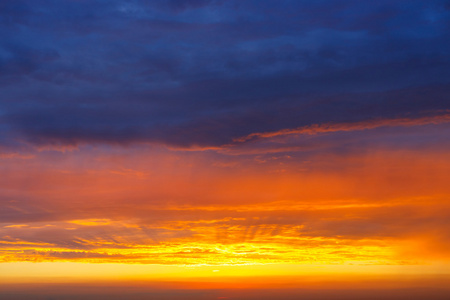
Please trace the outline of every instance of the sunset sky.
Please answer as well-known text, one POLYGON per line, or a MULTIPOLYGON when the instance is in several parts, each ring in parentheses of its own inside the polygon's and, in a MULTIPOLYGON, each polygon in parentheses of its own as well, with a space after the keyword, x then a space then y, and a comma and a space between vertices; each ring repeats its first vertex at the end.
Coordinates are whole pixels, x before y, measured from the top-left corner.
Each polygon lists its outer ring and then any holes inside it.
POLYGON ((144 299, 151 294, 158 299, 296 299, 300 294, 309 299, 332 299, 335 290, 346 291, 348 299, 360 299, 361 294, 399 299, 401 290, 428 299, 443 299, 450 294, 450 228, 450 2, 446 0, 316 0, 156 0, 0 0, 0 299, 86 299, 88 295, 95 299, 144 299))

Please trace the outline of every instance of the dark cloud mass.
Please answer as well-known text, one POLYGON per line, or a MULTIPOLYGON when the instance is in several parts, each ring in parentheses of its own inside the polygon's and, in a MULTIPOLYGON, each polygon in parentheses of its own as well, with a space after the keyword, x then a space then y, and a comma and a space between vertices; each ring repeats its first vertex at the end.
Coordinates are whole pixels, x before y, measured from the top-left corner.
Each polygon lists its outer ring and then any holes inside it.
POLYGON ((368 120, 440 115, 450 108, 450 13, 448 1, 276 1, 250 1, 186 0, 148 1, 131 0, 57 1, 5 0, 0 3, 0 144, 12 145, 17 141, 25 141, 40 145, 74 145, 82 143, 115 143, 154 142, 177 146, 215 146, 229 143, 234 139, 254 133, 326 123, 355 122, 368 120))

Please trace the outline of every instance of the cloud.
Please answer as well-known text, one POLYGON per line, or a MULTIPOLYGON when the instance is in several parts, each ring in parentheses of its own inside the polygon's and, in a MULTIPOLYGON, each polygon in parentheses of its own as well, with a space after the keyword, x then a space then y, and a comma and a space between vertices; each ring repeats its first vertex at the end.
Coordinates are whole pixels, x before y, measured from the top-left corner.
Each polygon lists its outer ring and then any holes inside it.
POLYGON ((213 152, 177 152, 143 146, 125 148, 110 147, 86 148, 64 152, 40 151, 28 159, 4 159, 0 170, 5 176, 0 185, 0 249, 2 261, 26 261, 34 258, 22 251, 69 253, 58 255, 36 255, 39 261, 72 260, 90 262, 114 262, 123 261, 148 264, 195 265, 281 263, 340 263, 352 261, 367 264, 411 264, 449 259, 441 249, 447 249, 448 213, 448 151, 434 147, 402 150, 374 149, 370 152, 330 154, 316 153, 303 160, 296 156, 284 155, 262 162, 246 155, 228 156, 213 152), (417 245, 417 252, 401 255, 409 245, 417 245), (70 252, 85 252, 94 255, 77 257, 70 252), (228 168, 213 164, 221 161, 233 164, 228 168), (106 253, 104 257, 94 257, 96 253, 106 253))
POLYGON ((355 131, 371 129, 382 127, 403 127, 417 126, 431 124, 438 124, 450 122, 450 115, 445 114, 440 116, 426 117, 415 119, 403 118, 397 119, 379 120, 341 124, 325 124, 317 125, 319 124, 293 129, 286 129, 274 132, 258 133, 253 133, 247 136, 235 140, 235 142, 245 142, 249 140, 261 138, 269 138, 287 135, 300 135, 304 134, 308 135, 312 135, 320 133, 326 133, 344 131, 355 131))
POLYGON ((441 110, 449 109, 447 102, 449 75, 448 10, 443 9, 445 2, 438 1, 425 4, 417 0, 403 6, 400 2, 379 2, 364 6, 353 1, 312 3, 287 1, 282 5, 274 1, 255 2, 213 1, 157 1, 151 4, 140 1, 98 1, 42 2, 41 6, 31 1, 3 1, 1 32, 3 37, 0 49, 0 74, 3 92, 0 98, 0 111, 4 124, 0 129, 8 145, 20 139, 39 146, 55 145, 160 143, 176 147, 217 147, 253 133, 275 131, 327 123, 368 122, 378 119, 417 118, 439 114, 441 110))
POLYGON ((195 206, 185 211, 176 208, 146 209, 146 213, 160 215, 160 219, 152 219, 135 213, 133 219, 61 221, 57 222, 29 222, 24 224, 3 226, 0 230, 0 255, 2 261, 44 261, 77 260, 96 262, 131 262, 167 264, 257 264, 269 261, 273 263, 309 263, 313 260, 322 263, 349 261, 371 264, 387 263, 400 264, 421 262, 450 259, 446 253, 449 227, 448 205, 442 205, 439 199, 423 201, 375 204, 297 206, 293 203, 260 204, 252 207, 235 206, 226 208, 212 207, 213 211, 195 206))
POLYGON ((415 264, 419 256, 425 261, 448 260, 448 210, 450 61, 449 12, 447 1, 313 1, 148 1, 132 0, 55 1, 7 0, 0 2, 0 177, 0 257, 2 261, 49 261, 120 262, 174 265, 237 265, 278 263, 369 264, 415 264), (418 250, 407 254, 408 245, 418 250))

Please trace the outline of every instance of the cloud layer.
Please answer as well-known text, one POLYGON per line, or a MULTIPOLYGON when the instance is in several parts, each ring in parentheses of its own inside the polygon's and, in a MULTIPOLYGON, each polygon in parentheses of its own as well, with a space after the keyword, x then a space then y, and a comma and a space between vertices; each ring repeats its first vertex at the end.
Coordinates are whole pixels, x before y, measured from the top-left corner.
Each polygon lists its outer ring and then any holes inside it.
POLYGON ((450 246, 449 184, 450 162, 450 6, 448 1, 391 0, 369 1, 182 0, 152 1, 130 0, 3 0, 0 6, 0 260, 5 267, 20 262, 77 262, 177 266, 258 266, 312 264, 347 266, 398 266, 401 274, 413 265, 428 264, 432 274, 448 273, 450 246))
POLYGON ((379 1, 371 3, 321 1, 313 3, 306 1, 154 1, 45 1, 7 1, 1 3, 0 32, 2 38, 0 49, 0 128, 2 145, 12 145, 18 140, 40 145, 73 145, 95 143, 128 144, 138 142, 161 143, 177 147, 206 146, 219 146, 256 132, 267 132, 325 123, 356 122, 395 118, 433 116, 449 108, 450 59, 449 24, 450 11, 447 1, 379 1))

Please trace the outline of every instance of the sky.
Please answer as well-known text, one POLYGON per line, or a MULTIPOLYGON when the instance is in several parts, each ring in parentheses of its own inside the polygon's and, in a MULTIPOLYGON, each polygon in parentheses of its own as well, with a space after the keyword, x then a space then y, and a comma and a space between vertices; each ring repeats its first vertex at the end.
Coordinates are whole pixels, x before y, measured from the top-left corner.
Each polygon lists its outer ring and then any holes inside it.
POLYGON ((156 295, 162 299, 259 299, 276 295, 281 300, 305 296, 327 299, 343 288, 347 298, 382 292, 395 298, 426 295, 437 298, 449 295, 450 263, 450 2, 446 0, 313 1, 265 0, 1 0, 0 9, 0 298, 31 299, 54 297, 61 299, 96 299, 114 283, 126 297, 156 295))

